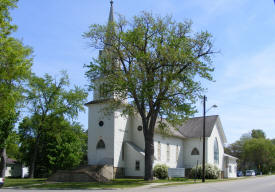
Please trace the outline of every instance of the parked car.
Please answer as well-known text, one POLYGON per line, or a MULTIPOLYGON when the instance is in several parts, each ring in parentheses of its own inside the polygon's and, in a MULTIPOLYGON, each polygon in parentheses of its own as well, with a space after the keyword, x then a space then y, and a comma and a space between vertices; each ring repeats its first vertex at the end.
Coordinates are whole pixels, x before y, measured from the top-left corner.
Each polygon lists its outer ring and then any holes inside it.
POLYGON ((242 171, 237 171, 237 177, 240 177, 244 176, 242 171))
POLYGON ((246 174, 244 175, 249 176, 255 176, 256 174, 254 170, 246 170, 246 174))
POLYGON ((0 189, 4 184, 4 178, 0 178, 0 189))

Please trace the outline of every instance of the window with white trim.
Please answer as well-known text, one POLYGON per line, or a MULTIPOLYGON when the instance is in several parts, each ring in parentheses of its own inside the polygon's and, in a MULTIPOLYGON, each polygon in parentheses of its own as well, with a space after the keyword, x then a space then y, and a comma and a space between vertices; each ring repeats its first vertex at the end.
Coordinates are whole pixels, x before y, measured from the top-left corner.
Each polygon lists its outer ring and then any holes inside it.
POLYGON ((103 140, 101 139, 100 139, 97 144, 96 147, 96 149, 105 149, 105 144, 103 140))
POLYGON ((214 145, 214 162, 215 164, 219 164, 219 151, 218 142, 217 138, 215 138, 214 145))
POLYGON ((199 155, 199 151, 196 147, 194 148, 193 149, 191 153, 191 155, 199 155))
POLYGON ((140 161, 137 160, 135 165, 135 169, 138 170, 140 170, 140 161))

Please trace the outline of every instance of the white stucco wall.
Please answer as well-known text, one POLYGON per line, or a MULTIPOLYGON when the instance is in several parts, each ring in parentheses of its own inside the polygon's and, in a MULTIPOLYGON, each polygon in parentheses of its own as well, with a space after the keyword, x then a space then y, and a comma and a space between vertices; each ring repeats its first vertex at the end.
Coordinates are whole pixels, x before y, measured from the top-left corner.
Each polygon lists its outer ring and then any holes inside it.
POLYGON ((228 158, 229 157, 224 157, 224 168, 223 166, 224 173, 224 177, 227 178, 236 178, 237 176, 237 164, 236 159, 228 158))
POLYGON ((115 115, 114 122, 115 129, 114 130, 114 167, 125 167, 125 163, 126 155, 125 147, 124 145, 124 149, 123 148, 125 141, 129 141, 131 136, 131 129, 130 131, 131 125, 131 118, 128 116, 121 116, 122 112, 121 110, 117 110, 114 114, 115 115), (124 150, 124 159, 123 158, 123 150, 124 150))
POLYGON ((179 138, 175 137, 163 137, 163 136, 159 134, 155 134, 154 139, 154 155, 155 157, 154 166, 157 164, 166 164, 168 167, 173 168, 182 168, 183 166, 183 149, 184 151, 183 144, 183 140, 179 138), (161 148, 161 158, 159 161, 158 156, 158 142, 160 142, 161 148), (170 157, 168 162, 167 160, 167 144, 169 144, 170 150, 170 157), (177 149, 176 151, 178 145, 178 159, 176 159, 177 155, 176 156, 177 149))
POLYGON ((142 122, 140 117, 132 117, 132 122, 130 126, 131 126, 131 141, 140 148, 144 150, 145 149, 145 145, 144 138, 143 130, 139 131, 137 128, 138 126, 142 126, 142 122))
POLYGON ((221 170, 223 169, 223 163, 224 163, 223 159, 224 155, 224 144, 223 142, 217 126, 218 125, 215 125, 210 136, 207 141, 208 154, 207 155, 207 163, 215 165, 221 170), (219 152, 219 163, 217 164, 215 164, 214 159, 214 144, 217 137, 219 152))
POLYGON ((130 145, 126 143, 124 147, 125 147, 125 151, 127 155, 125 161, 126 161, 125 170, 125 176, 143 177, 144 176, 145 162, 144 154, 142 154, 133 149, 130 145), (136 170, 136 161, 139 161, 140 163, 140 169, 138 170, 136 170))
MULTIPOLYGON (((196 166, 198 161, 198 164, 202 164, 203 143, 203 139, 197 138, 191 138, 187 139, 184 139, 183 142, 183 162, 183 167, 186 168, 192 168, 196 166), (191 155, 191 153, 194 148, 197 148, 199 151, 199 155, 191 155)), ((206 146, 206 155, 207 153, 207 144, 206 146)), ((207 139, 206 137, 206 141, 207 143, 207 139)), ((207 163, 207 159, 206 157, 206 161, 207 163)), ((207 155, 206 156, 207 158, 207 155)))
POLYGON ((7 166, 5 172, 5 177, 10 177, 11 175, 11 167, 9 166, 7 166))
MULTIPOLYGON (((108 164, 117 167, 125 168, 125 172, 126 176, 144 176, 144 154, 142 155, 133 148, 125 145, 126 141, 129 141, 144 151, 145 148, 143 131, 140 131, 136 128, 142 124, 141 119, 136 117, 121 116, 121 110, 116 110, 115 112, 107 114, 101 110, 108 104, 92 104, 88 106, 88 115, 88 164, 93 165, 108 164), (105 149, 96 149, 97 142, 101 139, 105 142, 105 149), (140 170, 135 170, 136 161, 140 161, 140 170), (103 121, 104 125, 100 128, 99 121, 103 121), (124 152, 124 160, 123 157, 123 150, 124 152)), ((184 139, 176 137, 164 137, 161 135, 156 133, 154 137, 154 143, 155 155, 154 165, 159 164, 165 164, 171 168, 191 168, 202 163, 203 142, 202 138, 192 138, 184 139), (161 160, 158 159, 158 141, 161 145, 161 160), (191 155, 191 151, 196 147, 199 151, 199 155, 191 155), (170 147, 170 160, 167 159, 167 143, 170 147), (177 145, 178 147, 178 161, 176 158, 177 145)), ((223 158, 224 154, 224 144, 217 125, 215 125, 210 137, 206 139, 206 163, 214 164, 214 144, 216 137, 218 141, 219 153, 219 164, 217 165, 221 170, 225 170, 224 162, 223 158)), ((230 177, 234 177, 236 171, 235 167, 236 163, 232 162, 232 175, 227 175, 230 177)))
POLYGON ((88 122, 88 164, 92 165, 105 164, 113 165, 114 157, 114 113, 106 115, 102 110, 107 105, 105 104, 93 104, 88 106, 88 117, 89 115, 88 122), (101 139, 104 141, 105 145, 105 149, 96 149, 97 142, 101 139), (101 128, 99 125, 99 121, 103 121, 104 124, 101 128))

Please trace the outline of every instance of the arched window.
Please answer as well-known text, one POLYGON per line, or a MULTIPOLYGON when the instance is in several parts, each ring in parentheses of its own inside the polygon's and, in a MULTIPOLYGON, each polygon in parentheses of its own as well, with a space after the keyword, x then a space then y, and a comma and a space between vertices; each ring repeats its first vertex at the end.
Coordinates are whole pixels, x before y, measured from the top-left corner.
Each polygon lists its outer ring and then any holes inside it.
POLYGON ((199 150, 196 148, 194 148, 191 153, 191 155, 199 155, 199 150))
POLYGON ((214 147, 214 162, 215 164, 219 164, 219 150, 217 138, 215 138, 214 147))
POLYGON ((101 139, 100 139, 97 144, 96 149, 105 149, 105 144, 103 140, 101 139))

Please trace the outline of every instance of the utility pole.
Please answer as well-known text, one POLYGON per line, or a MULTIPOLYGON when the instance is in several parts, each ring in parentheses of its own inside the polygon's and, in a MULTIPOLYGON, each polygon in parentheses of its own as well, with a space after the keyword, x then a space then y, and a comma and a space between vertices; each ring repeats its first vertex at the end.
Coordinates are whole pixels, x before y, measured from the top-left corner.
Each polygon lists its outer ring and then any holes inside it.
POLYGON ((205 182, 205 128, 206 112, 206 99, 207 99, 205 95, 204 94, 203 103, 203 153, 202 168, 203 168, 202 173, 203 171, 202 176, 202 182, 205 182))

